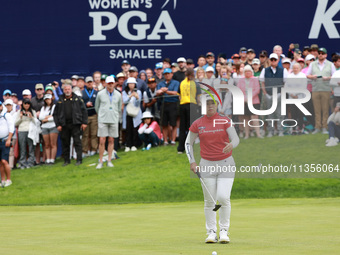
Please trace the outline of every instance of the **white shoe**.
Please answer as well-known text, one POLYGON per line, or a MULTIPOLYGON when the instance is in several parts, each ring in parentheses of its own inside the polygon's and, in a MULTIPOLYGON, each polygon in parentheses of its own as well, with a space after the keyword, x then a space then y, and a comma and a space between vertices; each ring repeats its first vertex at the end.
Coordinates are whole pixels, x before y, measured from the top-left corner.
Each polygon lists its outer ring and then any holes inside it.
POLYGON ((267 135, 268 139, 269 138, 273 136, 272 132, 269 132, 267 135))
POLYGON ((107 163, 107 167, 114 167, 113 163, 110 161, 108 162, 107 163))
POLYGON ((108 152, 105 150, 103 154, 104 156, 108 155, 108 152))
POLYGON ((326 128, 323 128, 322 130, 322 134, 328 134, 328 132, 326 128))
POLYGON ((4 187, 7 187, 11 185, 12 183, 12 181, 11 180, 7 180, 4 185, 4 187))
POLYGON ((137 151, 137 148, 134 146, 132 146, 131 149, 131 151, 137 151))
POLYGON ((1 181, 1 187, 4 188, 6 183, 6 181, 1 181))
POLYGON ((337 146, 338 144, 335 139, 336 138, 332 137, 328 140, 330 141, 325 145, 329 147, 333 146, 337 146))
POLYGON ((129 152, 130 151, 130 147, 126 147, 125 150, 125 152, 129 152))
POLYGON ((312 134, 316 134, 320 132, 320 129, 315 129, 312 133, 312 134))
POLYGON ((97 167, 95 168, 97 169, 101 169, 103 167, 103 163, 98 163, 97 167))
POLYGON ((96 151, 92 151, 89 153, 90 156, 94 156, 96 153, 96 151))
POLYGON ((281 137, 285 136, 284 135, 282 131, 280 131, 278 136, 281 137))
POLYGON ((217 240, 217 236, 215 231, 211 230, 209 234, 208 235, 208 236, 205 241, 207 243, 215 243, 219 240, 217 240))
POLYGON ((148 144, 146 148, 146 150, 150 150, 152 146, 151 144, 148 144))
POLYGON ((86 158, 87 156, 87 154, 86 153, 82 153, 82 158, 86 158))
POLYGON ((242 132, 239 133, 239 138, 243 138, 244 137, 244 133, 242 132))
POLYGON ((222 243, 228 243, 230 242, 230 238, 228 237, 228 233, 226 229, 221 229, 220 231, 219 238, 219 242, 222 243))

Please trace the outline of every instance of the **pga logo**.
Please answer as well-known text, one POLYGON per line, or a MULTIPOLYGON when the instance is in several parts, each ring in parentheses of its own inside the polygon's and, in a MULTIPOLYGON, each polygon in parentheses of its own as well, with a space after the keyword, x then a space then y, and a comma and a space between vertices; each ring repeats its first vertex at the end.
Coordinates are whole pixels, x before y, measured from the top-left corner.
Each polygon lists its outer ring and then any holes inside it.
MULTIPOLYGON (((312 98, 310 93, 307 89, 297 88, 281 88, 281 115, 286 116, 286 105, 291 104, 295 105, 305 116, 309 116, 312 114, 302 105, 307 102, 312 98), (289 94, 293 93, 294 94, 301 93, 305 95, 305 97, 300 99, 290 99, 286 98, 287 93, 289 94)), ((227 88, 232 93, 233 97, 233 115, 244 115, 244 95, 241 89, 235 86, 227 84, 221 84, 214 87, 217 89, 223 89, 227 88)), ((252 88, 247 88, 247 99, 248 105, 250 112, 256 115, 269 115, 275 112, 277 108, 279 98, 276 87, 274 86, 272 96, 272 105, 270 109, 266 110, 258 110, 254 108, 252 100, 252 88)), ((204 115, 206 114, 206 105, 207 97, 202 97, 202 103, 201 114, 204 115)))

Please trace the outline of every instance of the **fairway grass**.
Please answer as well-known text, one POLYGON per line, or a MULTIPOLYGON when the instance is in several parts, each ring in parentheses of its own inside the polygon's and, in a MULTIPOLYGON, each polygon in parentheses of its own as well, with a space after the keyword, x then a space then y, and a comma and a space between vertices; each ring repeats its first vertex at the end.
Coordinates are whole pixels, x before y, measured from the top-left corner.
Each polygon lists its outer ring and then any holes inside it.
POLYGON ((340 242, 340 198, 330 198, 310 199, 245 199, 232 201, 232 209, 230 235, 231 244, 205 244, 205 222, 203 210, 203 202, 194 202, 151 204, 105 205, 26 206, 28 207, 16 206, 0 206, 1 222, 0 229, 2 234, 1 241, 1 254, 21 255, 60 254, 154 254, 161 255, 174 254, 211 255, 212 251, 217 251, 218 255, 229 254, 330 254, 339 254, 340 242))

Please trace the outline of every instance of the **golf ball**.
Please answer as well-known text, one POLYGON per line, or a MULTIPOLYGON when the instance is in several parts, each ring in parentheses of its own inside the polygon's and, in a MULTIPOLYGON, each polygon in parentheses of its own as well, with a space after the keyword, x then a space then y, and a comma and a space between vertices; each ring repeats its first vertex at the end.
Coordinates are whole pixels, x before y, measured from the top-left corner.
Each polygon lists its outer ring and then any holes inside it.
POLYGON ((217 255, 217 253, 218 252, 214 251, 213 250, 212 255, 217 255))

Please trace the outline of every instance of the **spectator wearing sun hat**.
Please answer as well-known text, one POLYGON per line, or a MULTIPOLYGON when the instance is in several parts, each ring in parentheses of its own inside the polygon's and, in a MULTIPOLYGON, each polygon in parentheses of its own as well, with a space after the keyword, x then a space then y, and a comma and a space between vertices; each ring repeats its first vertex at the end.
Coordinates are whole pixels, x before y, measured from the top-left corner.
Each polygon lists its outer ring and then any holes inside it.
POLYGON ((162 134, 159 126, 157 122, 158 121, 155 121, 153 116, 150 112, 146 111, 145 111, 142 116, 142 122, 139 127, 138 132, 139 137, 142 142, 144 143, 144 148, 141 150, 148 150, 152 147, 156 147, 161 144, 162 136, 162 134))
POLYGON ((311 63, 309 66, 307 73, 307 78, 312 79, 312 98, 314 107, 315 119, 315 129, 313 134, 320 132, 322 128, 322 133, 328 134, 327 127, 327 122, 329 115, 330 95, 331 91, 330 82, 331 77, 334 73, 336 71, 334 66, 331 62, 327 60, 327 50, 324 48, 319 48, 318 54, 318 60, 311 63))
MULTIPOLYGON (((147 89, 147 85, 145 81, 139 78, 138 77, 138 70, 135 66, 131 66, 129 70, 129 77, 133 78, 137 81, 136 82, 137 89, 141 91, 141 93, 145 93, 143 92, 147 89)), ((123 85, 123 89, 124 91, 127 85, 127 80, 125 80, 123 85)))
POLYGON ((178 81, 179 83, 183 81, 185 78, 185 73, 187 69, 186 64, 186 59, 183 57, 179 57, 177 60, 177 62, 179 70, 173 74, 173 75, 172 79, 178 81))

